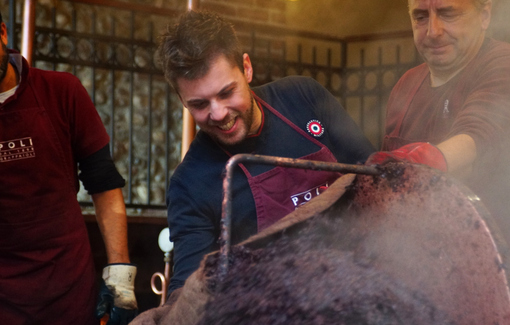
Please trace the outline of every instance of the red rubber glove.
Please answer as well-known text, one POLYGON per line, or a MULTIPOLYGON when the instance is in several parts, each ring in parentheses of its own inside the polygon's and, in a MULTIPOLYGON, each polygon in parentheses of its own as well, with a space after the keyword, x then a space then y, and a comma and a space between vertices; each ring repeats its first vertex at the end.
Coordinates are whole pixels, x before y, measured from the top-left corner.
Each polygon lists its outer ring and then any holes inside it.
POLYGON ((393 161, 404 161, 412 163, 423 164, 435 168, 444 172, 447 172, 447 164, 444 156, 440 150, 432 144, 423 142, 419 142, 415 143, 411 143, 393 151, 384 151, 373 153, 367 160, 366 165, 381 165, 393 161))

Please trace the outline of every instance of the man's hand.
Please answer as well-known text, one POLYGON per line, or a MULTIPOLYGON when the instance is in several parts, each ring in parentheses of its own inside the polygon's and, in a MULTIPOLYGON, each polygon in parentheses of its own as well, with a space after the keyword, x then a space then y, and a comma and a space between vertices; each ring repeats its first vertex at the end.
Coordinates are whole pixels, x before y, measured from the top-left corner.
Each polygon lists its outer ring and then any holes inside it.
POLYGON ((381 165, 388 162, 395 161, 403 161, 420 164, 424 164, 447 173, 447 163, 443 154, 437 147, 429 143, 421 142, 417 142, 406 145, 398 149, 391 151, 384 151, 373 153, 367 160, 366 165, 381 165))
POLYGON ((134 282, 137 270, 135 265, 128 264, 110 264, 103 269, 103 279, 99 295, 98 303, 96 309, 96 317, 101 319, 106 315, 110 316, 106 325, 127 325, 137 314, 137 303, 134 291, 134 282))

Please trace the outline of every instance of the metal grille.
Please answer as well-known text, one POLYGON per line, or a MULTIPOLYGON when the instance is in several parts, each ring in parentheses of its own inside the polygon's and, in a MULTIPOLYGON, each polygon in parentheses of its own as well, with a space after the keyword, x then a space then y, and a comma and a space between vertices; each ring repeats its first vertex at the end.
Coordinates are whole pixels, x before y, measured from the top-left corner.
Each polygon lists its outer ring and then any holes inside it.
MULTIPOLYGON (((186 8, 165 9, 128 5, 122 6, 119 2, 103 3, 91 0, 58 1, 54 7, 47 4, 37 4, 33 65, 41 69, 67 71, 79 77, 94 102, 111 138, 111 150, 118 169, 127 181, 124 196, 131 215, 164 215, 166 190, 169 178, 180 160, 180 150, 182 107, 174 91, 166 82, 156 61, 157 35, 186 8)), ((242 21, 233 21, 246 50, 250 55, 254 68, 253 86, 276 80, 287 75, 306 75, 316 79, 336 96, 376 147, 380 147, 384 120, 384 108, 389 92, 402 73, 418 63, 410 32, 342 39, 311 33, 294 31, 279 27, 249 24, 242 21)), ((22 0, 9 0, 9 11, 4 19, 10 23, 10 46, 18 50, 20 45, 22 0)), ((90 197, 82 190, 78 195, 83 207, 90 206, 90 197)))

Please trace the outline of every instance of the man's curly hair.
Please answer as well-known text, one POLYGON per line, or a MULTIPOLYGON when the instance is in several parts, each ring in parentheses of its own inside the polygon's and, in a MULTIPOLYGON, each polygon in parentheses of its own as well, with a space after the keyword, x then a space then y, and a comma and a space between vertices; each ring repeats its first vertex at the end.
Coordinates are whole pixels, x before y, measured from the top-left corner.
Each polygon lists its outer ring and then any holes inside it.
POLYGON ((178 91, 177 83, 177 79, 182 78, 192 80, 205 76, 209 70, 210 62, 219 55, 224 55, 230 61, 232 65, 237 65, 243 72, 243 60, 241 48, 232 24, 228 22, 215 13, 204 11, 189 11, 181 16, 177 24, 173 26, 168 26, 166 32, 161 35, 159 48, 157 53, 167 81, 178 91))

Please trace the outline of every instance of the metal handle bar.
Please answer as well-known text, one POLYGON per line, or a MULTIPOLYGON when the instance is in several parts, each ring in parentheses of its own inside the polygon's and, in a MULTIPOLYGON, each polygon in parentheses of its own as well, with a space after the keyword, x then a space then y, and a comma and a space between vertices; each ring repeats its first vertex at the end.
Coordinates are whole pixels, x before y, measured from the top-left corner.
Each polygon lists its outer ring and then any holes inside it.
POLYGON ((230 252, 231 241, 230 237, 231 229, 232 196, 231 189, 231 181, 233 177, 234 168, 237 164, 247 162, 268 165, 272 165, 284 167, 315 170, 318 171, 326 171, 361 174, 376 175, 380 175, 380 170, 373 166, 357 165, 337 163, 280 157, 249 154, 238 154, 231 157, 227 162, 225 167, 226 171, 223 181, 223 190, 224 194, 222 204, 222 214, 220 246, 219 268, 218 272, 220 281, 224 279, 228 271, 228 256, 230 252))

